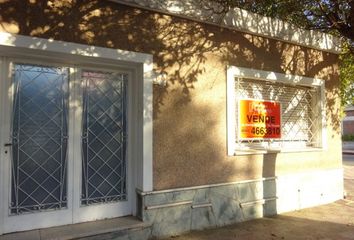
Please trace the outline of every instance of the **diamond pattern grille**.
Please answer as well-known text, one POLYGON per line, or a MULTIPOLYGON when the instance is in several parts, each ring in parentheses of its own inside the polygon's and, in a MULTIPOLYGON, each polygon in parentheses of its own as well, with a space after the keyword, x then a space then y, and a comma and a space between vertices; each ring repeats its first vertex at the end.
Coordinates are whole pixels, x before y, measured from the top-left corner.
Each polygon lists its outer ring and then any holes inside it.
POLYGON ((126 74, 122 74, 102 72, 83 71, 84 90, 83 103, 84 101, 82 140, 83 153, 82 166, 82 188, 81 205, 88 205, 98 203, 121 201, 127 199, 126 184, 126 161, 125 157, 126 139, 126 105, 125 101, 126 97, 125 83, 127 78, 126 74))
POLYGON ((67 100, 68 68, 51 67, 19 64, 14 65, 13 80, 15 87, 13 110, 11 135, 12 139, 12 164, 11 199, 10 214, 19 214, 29 212, 35 212, 53 209, 59 209, 67 207, 66 172, 67 128, 67 100))
MULTIPOLYGON (((242 146, 245 143, 262 146, 263 147, 271 143, 281 147, 294 147, 298 146, 303 147, 319 147, 321 143, 320 139, 321 119, 320 105, 318 104, 319 90, 316 88, 311 87, 295 86, 278 83, 267 82, 258 80, 235 78, 236 96, 236 108, 238 107, 238 99, 247 98, 278 101, 281 103, 282 109, 282 124, 281 126, 282 140, 243 140, 237 139, 237 144, 242 146)), ((238 109, 236 109, 236 121, 238 122, 238 109)), ((236 128, 236 137, 239 131, 236 128)))

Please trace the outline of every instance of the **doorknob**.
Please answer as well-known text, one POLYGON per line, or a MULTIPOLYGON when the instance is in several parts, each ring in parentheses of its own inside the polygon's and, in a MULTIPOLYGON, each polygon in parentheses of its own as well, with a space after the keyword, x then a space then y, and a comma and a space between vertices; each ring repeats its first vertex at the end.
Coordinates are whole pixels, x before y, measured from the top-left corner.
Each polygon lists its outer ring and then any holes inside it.
MULTIPOLYGON (((5 143, 4 146, 7 147, 11 147, 12 145, 12 143, 5 143)), ((7 152, 9 151, 5 150, 5 154, 9 153, 7 152)))

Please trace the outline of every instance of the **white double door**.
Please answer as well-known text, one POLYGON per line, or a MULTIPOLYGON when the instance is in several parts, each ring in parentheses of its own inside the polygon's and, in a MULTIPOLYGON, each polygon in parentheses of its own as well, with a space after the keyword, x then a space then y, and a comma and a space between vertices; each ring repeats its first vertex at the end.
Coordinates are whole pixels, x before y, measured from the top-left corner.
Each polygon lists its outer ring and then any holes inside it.
POLYGON ((1 199, 0 204, 3 223, 2 233, 49 227, 128 215, 132 213, 131 194, 128 173, 129 165, 127 151, 129 143, 127 136, 128 129, 127 86, 130 76, 127 72, 87 68, 79 68, 60 65, 23 62, 9 59, 3 68, 1 83, 2 94, 1 111, 1 134, 2 138, 0 171, 1 175, 0 195, 1 199))

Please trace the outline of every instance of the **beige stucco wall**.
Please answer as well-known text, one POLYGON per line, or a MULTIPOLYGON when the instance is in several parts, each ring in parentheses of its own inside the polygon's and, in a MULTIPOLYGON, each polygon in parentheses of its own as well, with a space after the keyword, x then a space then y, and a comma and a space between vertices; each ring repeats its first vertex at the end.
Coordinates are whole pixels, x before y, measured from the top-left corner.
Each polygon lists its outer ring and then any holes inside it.
POLYGON ((75 1, 5 0, 0 2, 0 30, 18 34, 27 35, 112 48, 122 49, 153 54, 155 71, 167 73, 167 87, 154 85, 154 138, 153 149, 154 190, 235 181, 321 169, 341 167, 341 153, 338 86, 338 59, 337 55, 225 29, 169 16, 128 7, 106 1, 75 1), (326 113, 327 127, 328 149, 321 152, 290 153, 228 157, 226 149, 227 143, 226 114, 226 65, 231 65, 270 71, 316 77, 326 80, 327 109, 326 113))

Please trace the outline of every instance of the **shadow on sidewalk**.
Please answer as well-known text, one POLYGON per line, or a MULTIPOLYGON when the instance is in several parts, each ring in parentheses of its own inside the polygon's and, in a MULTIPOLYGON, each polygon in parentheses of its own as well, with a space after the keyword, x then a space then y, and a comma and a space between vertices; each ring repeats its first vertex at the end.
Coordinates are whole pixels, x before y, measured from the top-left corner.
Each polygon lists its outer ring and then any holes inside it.
POLYGON ((220 240, 243 239, 252 240, 297 239, 302 240, 321 239, 332 240, 345 239, 354 239, 354 205, 349 205, 343 201, 338 201, 336 203, 286 214, 273 217, 268 217, 232 225, 222 228, 199 231, 195 231, 185 235, 173 238, 179 240, 220 240))

